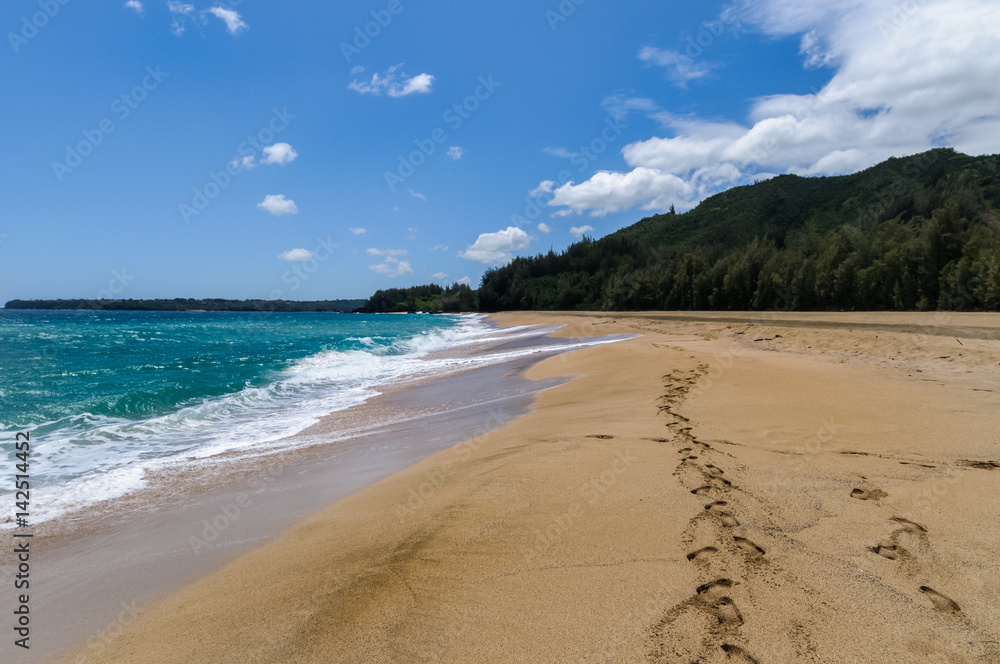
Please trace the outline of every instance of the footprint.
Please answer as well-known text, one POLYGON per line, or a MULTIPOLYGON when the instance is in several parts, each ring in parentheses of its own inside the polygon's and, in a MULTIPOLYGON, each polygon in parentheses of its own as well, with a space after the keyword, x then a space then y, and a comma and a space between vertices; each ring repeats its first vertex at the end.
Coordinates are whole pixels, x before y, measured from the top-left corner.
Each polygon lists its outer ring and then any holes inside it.
POLYGON ((732 588, 733 584, 732 579, 718 579, 699 587, 696 591, 698 600, 715 618, 719 623, 719 627, 730 628, 738 627, 743 624, 743 616, 731 598, 723 594, 726 588, 732 588))
MULTIPOLYGON (((704 595, 718 588, 730 588, 735 584, 731 579, 725 578, 721 578, 699 586, 696 590, 696 595, 704 595)), ((710 549, 714 547, 706 547, 710 549)))
POLYGON ((743 618, 732 599, 728 597, 723 597, 713 604, 719 624, 722 628, 736 628, 743 624, 743 618))
POLYGON ((727 655, 727 659, 742 664, 759 664, 758 660, 749 655, 745 650, 737 646, 729 644, 724 644, 720 647, 727 655))
POLYGON ((898 548, 896 545, 878 545, 871 548, 871 551, 889 560, 896 560, 898 548))
POLYGON ((733 528, 737 527, 741 524, 736 517, 731 514, 727 512, 721 511, 713 512, 720 517, 723 526, 729 528, 733 528))
POLYGON ((904 530, 913 534, 926 533, 927 529, 921 525, 904 518, 898 517, 892 517, 891 520, 901 524, 904 530))
POLYGON ((710 510, 715 507, 723 506, 727 506, 728 502, 723 500, 719 500, 711 503, 705 506, 704 510, 710 510))
POLYGON ((758 558, 765 555, 765 550, 750 540, 739 536, 734 536, 734 541, 736 545, 752 558, 758 558))
POLYGON ((706 464, 705 467, 706 470, 709 475, 720 475, 725 474, 723 470, 711 464, 706 464))
POLYGON ((613 435, 599 434, 596 434, 592 435, 587 435, 586 438, 602 439, 606 440, 609 439, 613 439, 614 437, 613 435))
POLYGON ((1000 469, 1000 464, 994 461, 984 461, 962 460, 958 462, 960 466, 977 469, 990 470, 1000 469))
POLYGON ((651 628, 651 635, 655 642, 648 661, 663 662, 682 662, 704 661, 719 642, 712 639, 722 634, 732 634, 743 624, 744 618, 727 592, 735 583, 729 578, 719 578, 697 588, 696 594, 667 610, 662 619, 651 628))
POLYGON ((688 447, 686 448, 680 449, 678 453, 683 454, 684 454, 688 453, 692 451, 692 448, 688 447))
POLYGON ((691 561, 702 560, 709 556, 718 552, 717 548, 713 546, 708 546, 687 554, 687 560, 691 561))
POLYGON ((692 494, 698 495, 702 495, 707 493, 714 489, 714 487, 710 485, 704 485, 691 491, 692 494))
POLYGON ((912 554, 904 545, 923 547, 927 546, 927 529, 918 523, 899 517, 892 517, 891 521, 896 523, 900 526, 891 533, 887 543, 881 543, 869 548, 870 551, 886 559, 900 562, 911 575, 918 571, 912 554), (912 542, 906 539, 907 534, 911 538, 912 542))
POLYGON ((866 501, 869 500, 879 500, 888 496, 887 493, 879 489, 867 490, 859 488, 855 488, 851 493, 851 497, 857 499, 866 501))
POLYGON ((959 605, 949 598, 941 594, 927 586, 921 586, 920 589, 931 601, 935 609, 943 613, 956 614, 961 612, 959 605))

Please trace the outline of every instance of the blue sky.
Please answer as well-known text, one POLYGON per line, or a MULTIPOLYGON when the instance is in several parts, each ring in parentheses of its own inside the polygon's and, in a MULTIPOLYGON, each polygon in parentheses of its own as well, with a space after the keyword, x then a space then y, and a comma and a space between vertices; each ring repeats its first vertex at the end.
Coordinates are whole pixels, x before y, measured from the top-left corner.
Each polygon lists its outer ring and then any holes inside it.
POLYGON ((675 204, 681 210, 724 188, 786 172, 815 175, 850 172, 892 157, 946 144, 972 154, 1000 152, 998 5, 977 0, 913 0, 896 6, 868 0, 835 0, 806 6, 786 0, 622 4, 596 0, 484 3, 387 0, 345 3, 169 2, 149 0, 87 4, 77 0, 8 0, 0 10, 5 158, 0 163, 0 298, 197 297, 316 299, 367 296, 378 288, 464 279, 476 286, 484 270, 514 256, 564 248, 584 232, 597 238, 675 204))

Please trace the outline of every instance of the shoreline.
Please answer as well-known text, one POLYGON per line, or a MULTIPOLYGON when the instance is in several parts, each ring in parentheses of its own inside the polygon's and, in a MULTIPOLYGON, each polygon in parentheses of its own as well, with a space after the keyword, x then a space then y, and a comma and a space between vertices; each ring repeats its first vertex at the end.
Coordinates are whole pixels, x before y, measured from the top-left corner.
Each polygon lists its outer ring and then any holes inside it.
MULTIPOLYGON (((53 500, 52 506, 39 502, 35 506, 36 531, 45 536, 68 529, 60 525, 91 521, 105 511, 117 511, 122 504, 140 509, 171 494, 172 485, 183 484, 186 476, 198 474, 205 466, 220 467, 274 453, 284 453, 300 444, 309 445, 307 432, 324 419, 349 411, 356 412, 375 397, 475 367, 447 366, 448 360, 481 357, 503 340, 492 339, 492 332, 479 316, 456 317, 454 327, 446 328, 443 334, 454 334, 451 340, 462 350, 450 354, 427 344, 440 330, 429 329, 401 341, 410 350, 393 357, 408 363, 407 369, 392 375, 378 375, 378 367, 367 376, 363 375, 345 390, 328 389, 335 401, 306 408, 304 416, 296 405, 285 404, 282 412, 300 414, 275 426, 269 422, 278 413, 265 409, 270 405, 266 399, 257 403, 258 408, 245 410, 246 415, 256 417, 255 426, 237 433, 229 430, 230 437, 194 436, 183 442, 189 444, 186 452, 164 447, 130 467, 113 467, 113 474, 123 473, 128 478, 112 488, 98 487, 97 495, 80 491, 79 482, 64 484, 65 477, 54 477, 50 493, 57 495, 66 492, 79 502, 53 500), (255 434, 261 424, 267 432, 263 437, 255 434)), ((153 434, 169 440, 179 433, 169 428, 156 429, 160 421, 199 408, 211 409, 243 398, 247 385, 242 389, 174 405, 172 412, 155 413, 130 424, 151 427, 153 434)), ((271 372, 261 387, 266 389, 287 380, 286 371, 324 355, 324 350, 313 355, 287 360, 288 366, 271 372)), ((12 517, 0 518, 0 544, 8 543, 13 528, 12 517)), ((362 432, 368 422, 355 418, 355 433, 362 432)), ((45 430, 59 422, 46 422, 35 426, 45 430)), ((131 435, 117 431, 112 423, 109 435, 131 435)), ((385 357, 376 353, 366 359, 385 357)), ((382 418, 369 418, 377 425, 382 418)), ((62 432, 57 429, 53 432, 58 439, 62 432)), ((214 430, 223 427, 218 421, 214 430)))
POLYGON ((725 321, 691 321, 667 314, 497 314, 500 324, 565 324, 553 337, 614 333, 644 335, 624 342, 558 354, 526 369, 527 379, 577 378, 535 396, 531 410, 489 434, 446 448, 304 517, 278 538, 237 557, 223 568, 151 603, 97 654, 80 650, 66 661, 129 662, 296 661, 689 661, 868 661, 872 658, 995 661, 1000 573, 991 553, 997 549, 995 498, 999 491, 1000 388, 995 378, 1000 356, 992 340, 1000 315, 977 317, 986 339, 909 332, 873 314, 841 316, 842 325, 728 314, 725 321), (420 509, 400 513, 415 490, 420 509))
MULTIPOLYGON (((496 326, 486 324, 484 338, 464 342, 457 348, 433 350, 420 359, 432 362, 443 361, 452 365, 428 368, 372 386, 378 392, 363 401, 320 416, 317 421, 292 434, 253 446, 237 447, 206 456, 164 457, 153 471, 148 471, 144 486, 127 490, 123 495, 98 500, 38 522, 32 530, 45 541, 55 541, 100 529, 105 522, 116 520, 119 512, 148 511, 166 502, 183 500, 187 496, 204 492, 203 487, 219 484, 233 484, 275 464, 274 458, 282 457, 293 462, 302 462, 321 453, 323 448, 343 441, 365 436, 385 426, 404 423, 407 419, 432 414, 445 408, 437 404, 423 404, 420 408, 397 406, 383 407, 386 398, 442 380, 506 362, 515 362, 535 353, 560 352, 553 341, 545 339, 549 328, 519 326, 503 332, 501 337, 491 336, 496 326)), ((12 519, 8 518, 0 532, 0 546, 12 545, 12 519)), ((594 339, 578 339, 569 344, 592 343, 594 339)))
POLYGON ((35 529, 33 560, 45 561, 44 581, 32 594, 33 648, 26 658, 19 651, 20 661, 49 661, 61 651, 98 639, 124 618, 130 620, 142 604, 204 576, 236 556, 278 536, 289 525, 357 489, 439 450, 464 442, 470 430, 490 431, 529 408, 532 395, 559 382, 527 382, 522 376, 527 367, 567 346, 549 341, 531 344, 532 331, 520 330, 526 334, 502 335, 493 341, 464 349, 456 357, 484 358, 477 363, 441 374, 422 376, 384 387, 378 396, 359 406, 333 413, 299 434, 286 451, 245 458, 213 457, 164 477, 154 478, 153 487, 35 529), (527 350, 521 355, 498 360, 490 357, 518 346, 519 340, 527 350))

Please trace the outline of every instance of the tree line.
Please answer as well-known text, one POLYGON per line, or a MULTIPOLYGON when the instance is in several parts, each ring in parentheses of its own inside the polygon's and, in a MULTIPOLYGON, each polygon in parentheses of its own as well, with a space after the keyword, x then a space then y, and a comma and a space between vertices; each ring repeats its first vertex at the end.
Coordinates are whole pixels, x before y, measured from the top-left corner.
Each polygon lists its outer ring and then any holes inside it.
POLYGON ((414 313, 418 312, 437 313, 453 313, 474 312, 478 310, 477 292, 467 285, 457 283, 447 287, 432 284, 415 286, 407 288, 393 288, 376 291, 364 304, 360 311, 367 313, 414 313))

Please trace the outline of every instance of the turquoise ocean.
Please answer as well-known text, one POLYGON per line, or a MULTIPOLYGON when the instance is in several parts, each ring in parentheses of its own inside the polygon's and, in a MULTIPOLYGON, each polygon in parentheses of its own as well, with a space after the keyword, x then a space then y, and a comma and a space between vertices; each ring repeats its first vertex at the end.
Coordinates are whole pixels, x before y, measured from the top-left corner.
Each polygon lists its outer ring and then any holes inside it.
MULTIPOLYGON (((441 374, 526 353, 532 349, 480 355, 452 351, 516 337, 519 330, 499 332, 474 316, 165 312, 20 311, 2 310, 0 314, 0 454, 13 473, 15 432, 30 431, 33 521, 51 518, 143 487, 148 476, 160 468, 229 452, 265 453, 289 442, 278 442, 307 428, 327 414, 362 403, 379 393, 380 387, 415 376, 441 374)), ((0 528, 10 525, 0 514, 0 528)))

